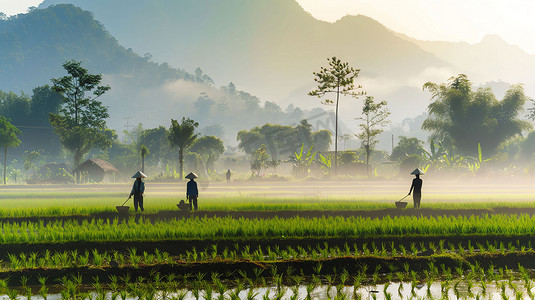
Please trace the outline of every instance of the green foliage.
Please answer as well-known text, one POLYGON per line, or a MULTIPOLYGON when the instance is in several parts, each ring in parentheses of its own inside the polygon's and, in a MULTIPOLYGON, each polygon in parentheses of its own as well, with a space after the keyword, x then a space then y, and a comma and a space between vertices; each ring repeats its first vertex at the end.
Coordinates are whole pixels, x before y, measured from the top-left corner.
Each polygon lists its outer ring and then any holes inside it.
POLYGON ((329 177, 332 164, 331 154, 324 155, 320 153, 317 160, 321 166, 323 173, 329 177))
POLYGON ((390 113, 386 107, 387 103, 385 100, 375 104, 373 97, 367 96, 362 110, 363 117, 355 118, 362 121, 360 125, 359 123, 360 131, 356 136, 361 140, 361 145, 366 153, 367 174, 370 175, 369 162, 371 154, 378 142, 377 136, 384 131, 383 127, 387 125, 390 121, 387 120, 390 113))
POLYGON ((309 168, 312 163, 317 155, 317 151, 313 152, 313 145, 306 152, 304 148, 304 144, 302 144, 299 152, 295 152, 290 158, 292 165, 294 174, 298 177, 307 176, 310 171, 309 168))
POLYGON ((38 152, 40 151, 25 151, 24 158, 24 167, 26 178, 27 181, 28 170, 34 169, 35 165, 35 160, 36 160, 42 155, 38 152))
POLYGON ((73 153, 74 157, 75 167, 79 165, 82 158, 86 154, 93 148, 97 147, 103 149, 107 148, 111 146, 111 141, 106 133, 106 123, 105 119, 109 117, 108 110, 103 104, 95 99, 101 96, 110 89, 109 86, 103 86, 99 85, 103 75, 93 75, 88 73, 87 69, 83 68, 80 62, 72 60, 64 63, 63 68, 67 71, 68 75, 57 79, 51 79, 54 84, 52 90, 63 96, 63 103, 61 108, 59 114, 50 114, 50 122, 54 128, 54 132, 58 134, 61 142, 66 149, 73 153), (93 95, 86 95, 91 92, 93 95))
POLYGON ((183 117, 180 124, 177 120, 171 119, 171 125, 169 129, 169 133, 168 138, 171 147, 176 147, 179 151, 179 155, 180 175, 182 179, 183 173, 183 164, 184 150, 192 145, 197 138, 197 134, 194 133, 199 124, 191 119, 183 117))
POLYGON ((237 139, 239 142, 238 147, 248 154, 251 154, 263 144, 269 146, 266 151, 275 159, 279 159, 279 157, 285 154, 291 154, 299 149, 303 143, 307 148, 312 146, 319 151, 328 151, 332 140, 330 131, 326 130, 322 130, 315 132, 311 131, 312 125, 304 118, 297 126, 293 127, 288 125, 266 124, 260 127, 255 127, 248 131, 242 130, 238 132, 237 139))
POLYGON ((4 116, 0 116, 0 145, 4 150, 4 155, 3 164, 4 168, 3 177, 4 186, 6 183, 6 179, 7 157, 7 148, 15 148, 19 146, 21 142, 18 137, 22 132, 16 127, 11 124, 4 116))
POLYGON ((217 137, 213 136, 203 136, 195 141, 192 145, 189 150, 196 153, 200 155, 206 163, 208 170, 212 170, 215 163, 220 156, 225 152, 225 148, 221 139, 217 137))
POLYGON ((465 74, 450 78, 449 83, 439 84, 428 82, 423 87, 430 91, 434 100, 428 107, 429 116, 423 123, 422 128, 431 132, 431 139, 443 141, 455 146, 463 154, 474 155, 478 142, 491 155, 495 153, 501 143, 514 136, 532 127, 528 122, 521 120, 519 116, 527 99, 522 85, 513 85, 506 93, 502 101, 498 101, 495 97, 490 88, 481 88, 476 91, 472 91, 472 85, 465 74))
POLYGON ((62 99, 61 95, 54 92, 46 85, 32 89, 34 94, 30 97, 23 93, 17 95, 11 92, 7 93, 0 91, 0 114, 10 120, 12 124, 16 124, 25 125, 21 127, 22 135, 22 146, 17 154, 20 155, 26 151, 32 151, 36 149, 42 149, 49 153, 57 153, 61 148, 58 138, 53 132, 49 120, 49 113, 58 113, 62 99))
POLYGON ((171 149, 170 144, 168 139, 169 131, 164 126, 159 126, 158 128, 146 129, 142 131, 139 137, 139 143, 146 146, 150 150, 151 154, 147 158, 147 164, 156 165, 165 165, 169 163, 172 159, 171 154, 171 149))
MULTIPOLYGON (((410 155, 415 155, 424 156, 425 152, 423 148, 423 142, 417 138, 411 138, 403 136, 399 136, 399 141, 397 145, 393 150, 391 157, 391 161, 399 161, 410 155)), ((431 140, 432 149, 433 147, 432 152, 434 152, 434 144, 431 140)))
POLYGON ((269 161, 270 156, 267 152, 266 147, 265 145, 261 145, 251 156, 250 166, 251 170, 253 173, 253 175, 260 176, 260 174, 261 170, 267 168, 269 161))

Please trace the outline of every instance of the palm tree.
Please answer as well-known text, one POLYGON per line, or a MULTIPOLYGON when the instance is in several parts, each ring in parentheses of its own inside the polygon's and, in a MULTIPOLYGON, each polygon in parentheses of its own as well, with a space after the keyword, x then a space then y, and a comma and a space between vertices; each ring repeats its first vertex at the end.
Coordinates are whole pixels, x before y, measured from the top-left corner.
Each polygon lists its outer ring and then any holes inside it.
POLYGON ((4 116, 0 116, 0 145, 4 146, 4 166, 3 181, 6 186, 6 176, 7 154, 7 148, 15 148, 19 146, 21 142, 17 136, 21 134, 20 130, 9 122, 4 116))
POLYGON ((177 147, 179 150, 180 178, 182 181, 183 177, 183 157, 184 149, 191 145, 197 138, 197 134, 194 134, 195 130, 199 124, 191 119, 183 117, 180 124, 177 120, 171 119, 171 125, 169 129, 169 135, 168 137, 171 147, 177 147))

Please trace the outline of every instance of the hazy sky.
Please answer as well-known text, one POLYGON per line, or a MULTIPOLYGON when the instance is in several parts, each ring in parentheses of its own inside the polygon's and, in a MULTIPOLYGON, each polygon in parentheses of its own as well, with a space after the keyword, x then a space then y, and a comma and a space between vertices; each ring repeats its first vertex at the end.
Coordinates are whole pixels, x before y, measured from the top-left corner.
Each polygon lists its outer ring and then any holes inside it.
POLYGON ((479 42, 486 34, 498 34, 508 42, 519 46, 531 54, 535 54, 535 1, 529 0, 407 0, 401 1, 397 0, 297 0, 304 8, 317 18, 332 21, 348 14, 361 14, 369 16, 379 21, 391 29, 419 39, 430 40, 465 41, 472 43, 479 42))
MULTIPOLYGON (((379 21, 391 29, 419 39, 432 40, 464 41, 475 43, 481 40, 485 34, 498 34, 508 42, 519 46, 531 54, 535 53, 535 1, 529 0, 402 0, 297 0, 304 8, 317 18, 329 21, 334 21, 347 14, 361 14, 369 16, 379 21)), ((8 15, 25 12, 29 6, 36 6, 43 0, 0 0, 0 10, 8 15)))

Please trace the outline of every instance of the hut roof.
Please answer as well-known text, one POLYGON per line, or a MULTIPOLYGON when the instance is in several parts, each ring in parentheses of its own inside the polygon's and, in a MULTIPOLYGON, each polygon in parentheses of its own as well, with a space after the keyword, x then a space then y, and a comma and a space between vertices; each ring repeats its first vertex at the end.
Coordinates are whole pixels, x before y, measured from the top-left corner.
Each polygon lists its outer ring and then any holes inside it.
POLYGON ((101 159, 93 158, 87 160, 76 168, 75 167, 74 172, 80 171, 89 168, 95 168, 95 167, 99 168, 105 173, 118 173, 119 171, 110 163, 101 159))

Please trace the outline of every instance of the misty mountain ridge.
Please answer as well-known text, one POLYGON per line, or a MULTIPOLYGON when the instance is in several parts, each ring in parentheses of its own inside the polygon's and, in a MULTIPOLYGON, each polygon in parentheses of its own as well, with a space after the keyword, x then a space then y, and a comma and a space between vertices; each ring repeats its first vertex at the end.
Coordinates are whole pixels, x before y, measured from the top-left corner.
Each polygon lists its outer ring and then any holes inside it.
POLYGON ((528 91, 535 92, 535 86, 530 85, 531 72, 535 66, 535 55, 531 55, 527 53, 518 46, 509 44, 498 35, 494 34, 490 34, 485 36, 477 43, 433 41, 422 41, 403 36, 408 40, 413 42, 423 49, 432 53, 441 59, 447 62, 457 69, 468 75, 471 80, 482 82, 497 80, 507 81, 511 83, 522 83, 527 84, 528 91), (494 78, 489 78, 489 74, 494 75, 494 78))
MULTIPOLYGON (((94 16, 124 45, 133 49, 132 53, 150 53, 155 61, 168 61, 170 66, 179 66, 187 70, 193 70, 199 66, 218 83, 234 82, 239 88, 257 95, 259 99, 277 104, 283 110, 289 103, 302 107, 323 107, 318 99, 307 96, 307 92, 314 88, 313 73, 326 64, 326 58, 336 55, 362 71, 356 83, 362 84, 365 91, 379 100, 388 100, 394 123, 418 115, 427 107, 431 96, 421 88, 426 81, 442 82, 459 73, 467 73, 472 80, 483 82, 501 81, 517 83, 506 76, 496 76, 482 73, 481 79, 470 71, 470 66, 457 66, 455 62, 449 62, 447 52, 442 56, 433 52, 436 47, 425 47, 415 41, 403 38, 373 19, 363 16, 346 16, 333 23, 318 21, 302 9, 297 2, 284 0, 269 1, 265 0, 252 1, 238 0, 218 1, 214 0, 180 1, 162 0, 133 2, 125 0, 104 1, 100 0, 73 0, 69 1, 47 0, 39 7, 61 2, 70 2, 92 11, 94 16)), ((138 94, 129 90, 129 83, 122 81, 122 77, 131 75, 110 74, 105 76, 115 87, 108 96, 120 99, 135 112, 142 111, 146 106, 147 99, 170 97, 174 99, 163 106, 165 112, 171 110, 174 103, 191 103, 180 110, 184 114, 195 112, 192 104, 202 91, 215 95, 221 93, 216 89, 207 91, 195 84, 169 82, 162 88, 155 87, 138 94)), ((348 133, 354 133, 357 124, 354 118, 360 114, 361 100, 342 99, 340 117, 347 125, 348 133)), ((135 118, 136 114, 121 110, 112 114, 120 118, 135 118)), ((152 113, 138 119, 158 119, 158 114, 152 113)), ((116 129, 122 125, 114 119, 116 129)), ((496 73, 507 75, 499 69, 496 73)), ((513 67, 509 73, 516 73, 513 67)))
MULTIPOLYGON (((394 119, 401 120, 409 116, 416 116, 424 109, 419 106, 427 103, 428 96, 420 90, 425 81, 446 78, 452 75, 448 64, 411 42, 398 37, 380 23, 366 16, 346 16, 334 23, 316 20, 295 1, 281 0, 207 0, 187 1, 161 0, 132 2, 128 0, 105 1, 101 0, 46 0, 39 7, 44 8, 51 4, 69 2, 93 12, 96 18, 102 22, 115 37, 138 53, 150 52, 155 59, 189 70, 199 66, 217 82, 234 82, 245 90, 254 92, 261 99, 275 102, 282 106, 292 103, 301 107, 321 107, 320 101, 307 96, 307 92, 314 88, 313 72, 325 65, 328 57, 337 56, 356 68, 361 69, 361 75, 357 80, 371 96, 390 101, 394 119), (398 93, 401 87, 405 90, 402 100, 398 93)), ((353 122, 360 109, 360 101, 346 101, 348 106, 344 109, 355 113, 340 116, 347 123, 353 122)))
POLYGON ((244 91, 232 84, 226 85, 222 88, 216 88, 210 77, 200 69, 196 69, 194 74, 171 67, 166 63, 159 64, 151 61, 150 56, 142 57, 130 49, 126 49, 88 12, 69 4, 52 6, 46 9, 38 9, 0 22, 0 90, 9 91, 23 90, 29 93, 32 88, 51 83, 50 79, 66 75, 61 65, 67 60, 73 59, 82 61, 82 66, 88 69, 90 73, 102 73, 105 82, 113 88, 99 99, 109 108, 111 117, 108 121, 108 126, 121 132, 125 122, 136 125, 141 122, 145 128, 160 126, 169 126, 171 118, 180 119, 184 116, 193 118, 200 123, 200 128, 204 133, 217 135, 229 142, 235 142, 235 135, 238 130, 245 129, 269 122, 278 122, 284 124, 297 124, 301 119, 311 115, 321 114, 323 110, 302 110, 292 105, 282 108, 272 102, 262 103, 258 97, 244 91))

